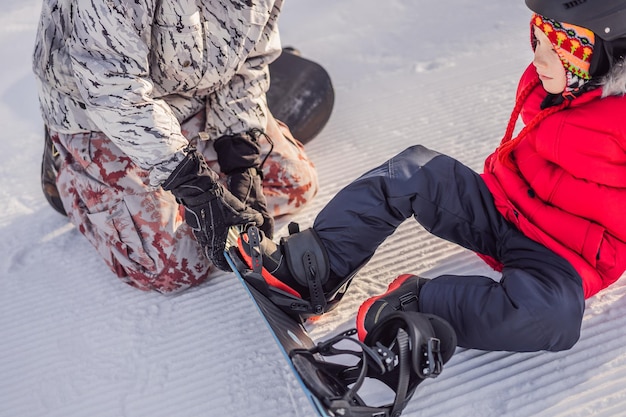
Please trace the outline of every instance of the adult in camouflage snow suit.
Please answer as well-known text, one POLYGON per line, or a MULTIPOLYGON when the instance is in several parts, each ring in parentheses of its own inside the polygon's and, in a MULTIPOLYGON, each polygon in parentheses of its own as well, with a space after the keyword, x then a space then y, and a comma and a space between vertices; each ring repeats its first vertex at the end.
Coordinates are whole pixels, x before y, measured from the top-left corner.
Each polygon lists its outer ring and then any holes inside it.
POLYGON ((44 0, 35 46, 33 68, 38 80, 41 111, 49 136, 63 159, 56 181, 64 212, 122 280, 140 289, 167 292, 185 289, 206 279, 214 264, 225 270, 221 238, 230 224, 255 223, 271 235, 274 217, 296 211, 317 193, 317 176, 300 143, 293 138, 288 128, 268 112, 265 94, 269 86, 268 66, 281 52, 277 23, 283 0, 148 0, 137 2, 126 0, 44 0))

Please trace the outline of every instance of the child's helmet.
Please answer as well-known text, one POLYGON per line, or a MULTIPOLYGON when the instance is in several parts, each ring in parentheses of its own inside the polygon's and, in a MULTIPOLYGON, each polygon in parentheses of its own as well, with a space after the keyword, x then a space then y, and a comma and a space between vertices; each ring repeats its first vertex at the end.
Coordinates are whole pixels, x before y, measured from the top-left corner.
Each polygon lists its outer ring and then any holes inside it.
POLYGON ((525 0, 527 6, 534 12, 557 21, 568 23, 586 28, 591 30, 599 37, 606 41, 613 41, 620 38, 626 38, 626 0, 525 0))

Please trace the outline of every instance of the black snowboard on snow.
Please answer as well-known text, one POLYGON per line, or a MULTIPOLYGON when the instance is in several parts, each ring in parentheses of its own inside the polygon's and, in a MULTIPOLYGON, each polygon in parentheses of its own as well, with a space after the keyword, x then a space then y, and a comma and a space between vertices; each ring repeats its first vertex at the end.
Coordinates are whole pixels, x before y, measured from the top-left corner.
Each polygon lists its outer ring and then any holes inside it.
MULTIPOLYGON (((441 373, 443 366, 451 357, 457 345, 456 333, 449 323, 437 316, 411 311, 397 311, 387 314, 368 330, 367 335, 362 342, 356 338, 357 329, 349 329, 316 344, 309 336, 302 322, 303 317, 309 317, 317 312, 316 308, 276 280, 263 266, 262 234, 256 226, 232 226, 229 231, 224 254, 232 270, 247 291, 281 350, 283 355, 313 408, 320 417, 340 416, 345 417, 399 417, 418 385, 428 378, 435 378, 441 373), (360 389, 367 380, 376 380, 389 388, 394 394, 393 400, 380 404, 371 405, 361 397, 360 389), (341 359, 352 358, 347 363, 341 359)), ((286 249, 289 267, 295 266, 300 258, 310 278, 318 272, 312 251, 304 250, 301 257, 286 249)), ((290 225, 291 232, 297 230, 290 225)))
MULTIPOLYGON (((310 141, 320 133, 330 118, 334 103, 334 91, 329 74, 321 65, 302 57, 298 51, 291 49, 285 49, 278 59, 270 65, 270 87, 267 93, 268 106, 275 118, 285 123, 290 129, 294 137, 304 144, 310 141)), ((226 245, 232 248, 225 250, 225 256, 235 274, 247 290, 276 341, 314 410, 322 417, 331 417, 326 409, 305 384, 289 356, 295 350, 312 349, 315 345, 302 324, 293 317, 287 314, 265 296, 245 279, 240 271, 246 271, 248 280, 252 271, 242 264, 237 254, 236 244, 237 236, 233 230, 226 245)))
POLYGON ((225 252, 225 256, 232 270, 244 287, 255 304, 261 316, 272 334, 288 364, 306 396, 320 417, 332 417, 320 401, 311 391, 303 381, 301 376, 294 366, 290 354, 296 350, 307 349, 312 349, 315 345, 302 324, 293 317, 287 314, 271 301, 250 283, 250 279, 258 282, 263 279, 259 276, 253 277, 253 271, 249 270, 241 261, 237 253, 236 241, 238 234, 232 229, 227 242, 227 248, 225 252), (245 279, 241 271, 246 275, 245 279))
MULTIPOLYGON (((356 329, 347 330, 319 343, 313 342, 302 323, 303 318, 317 313, 316 306, 293 295, 276 286, 270 286, 263 274, 261 238, 257 227, 233 226, 229 231, 224 255, 235 275, 247 291, 276 342, 314 411, 321 417, 343 416, 348 417, 398 417, 418 385, 426 378, 437 376, 456 347, 456 336, 451 336, 454 332, 450 326, 436 325, 444 337, 441 341, 430 326, 439 323, 432 317, 425 318, 417 312, 392 314, 368 331, 368 336, 362 343, 355 337, 356 329), (385 405, 369 406, 359 395, 359 390, 366 379, 375 379, 395 392, 394 400, 385 405), (244 256, 237 247, 241 232, 245 234, 248 253, 244 256), (353 362, 341 363, 347 356, 353 362), (444 346, 442 358, 440 345, 444 346)), ((334 92, 330 78, 325 69, 316 63, 301 57, 297 51, 283 51, 280 57, 270 65, 271 84, 267 96, 269 109, 275 117, 288 125, 294 137, 304 143, 309 142, 323 129, 330 117, 334 102, 334 92)), ((312 267, 308 272, 315 277, 315 271, 312 267)))
POLYGON ((330 77, 326 70, 319 64, 299 55, 299 52, 292 49, 285 49, 278 59, 269 65, 270 75, 270 87, 267 93, 268 106, 274 117, 283 122, 289 127, 294 137, 303 143, 307 143, 320 133, 330 118, 334 103, 334 91, 330 77))

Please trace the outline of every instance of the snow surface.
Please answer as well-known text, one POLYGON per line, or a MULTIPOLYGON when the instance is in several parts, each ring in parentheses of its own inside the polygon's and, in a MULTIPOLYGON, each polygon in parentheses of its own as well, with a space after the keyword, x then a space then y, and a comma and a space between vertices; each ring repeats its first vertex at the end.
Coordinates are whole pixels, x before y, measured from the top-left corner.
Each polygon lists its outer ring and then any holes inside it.
MULTIPOLYGON (((71 417, 311 416, 311 409, 238 281, 224 272, 202 286, 172 297, 140 292, 119 282, 77 230, 48 206, 40 190, 39 175, 42 146, 42 130, 30 60, 41 0, 4 0, 0 20, 0 55, 5 63, 0 70, 0 417, 64 416, 71 417)), ((336 90, 336 109, 324 132, 306 148, 319 169, 322 190, 313 203, 293 218, 307 228, 320 208, 348 181, 412 144, 421 143, 455 157, 480 171, 483 159, 499 143, 511 110, 517 79, 530 60, 528 25, 530 14, 521 0, 448 1, 416 0, 288 0, 280 22, 284 45, 296 45, 305 55, 323 64, 331 72, 336 90)), ((587 302, 581 341, 569 352, 517 354, 459 349, 439 378, 422 383, 403 416, 626 416, 626 332, 622 331, 626 313, 626 286, 620 282, 587 302)), ((365 298, 378 293, 399 273, 491 273, 475 255, 432 237, 413 222, 407 222, 384 245, 359 275, 340 307, 309 327, 317 340, 353 326, 356 309, 365 298)))

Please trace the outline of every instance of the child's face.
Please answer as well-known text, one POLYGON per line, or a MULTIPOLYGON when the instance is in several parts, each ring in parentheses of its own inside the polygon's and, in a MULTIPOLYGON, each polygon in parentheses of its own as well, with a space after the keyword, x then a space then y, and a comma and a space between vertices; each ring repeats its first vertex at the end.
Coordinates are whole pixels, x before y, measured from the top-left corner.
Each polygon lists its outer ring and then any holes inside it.
POLYGON ((537 72, 545 90, 549 93, 554 94, 562 93, 565 89, 567 82, 566 72, 562 62, 557 52, 548 38, 538 27, 534 26, 533 29, 536 41, 533 63, 536 68, 537 72))

